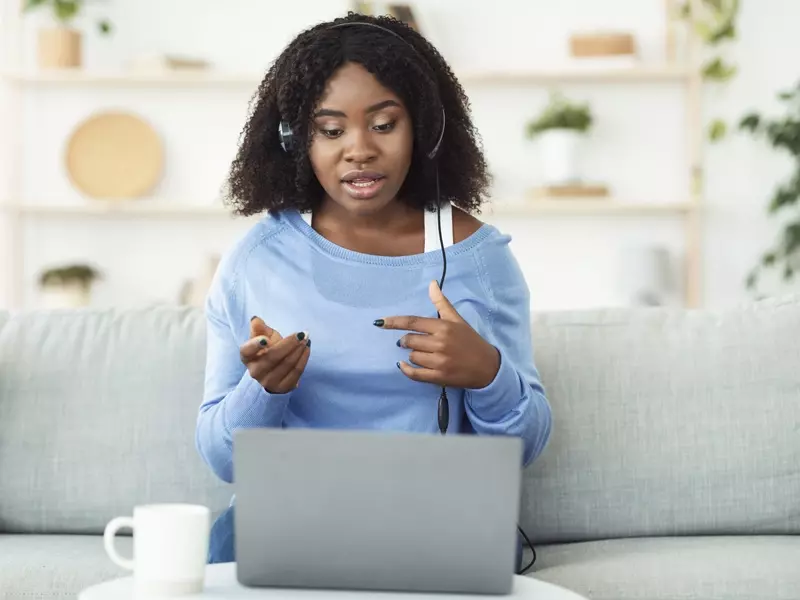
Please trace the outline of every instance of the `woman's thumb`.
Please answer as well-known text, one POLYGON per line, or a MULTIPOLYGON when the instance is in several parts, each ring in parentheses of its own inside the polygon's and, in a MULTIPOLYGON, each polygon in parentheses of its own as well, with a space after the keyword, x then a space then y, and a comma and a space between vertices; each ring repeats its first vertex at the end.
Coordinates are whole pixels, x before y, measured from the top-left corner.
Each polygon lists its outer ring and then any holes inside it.
POLYGON ((258 316, 251 317, 250 326, 250 337, 265 336, 271 342, 275 341, 274 338, 277 334, 278 340, 281 336, 270 327, 258 316))

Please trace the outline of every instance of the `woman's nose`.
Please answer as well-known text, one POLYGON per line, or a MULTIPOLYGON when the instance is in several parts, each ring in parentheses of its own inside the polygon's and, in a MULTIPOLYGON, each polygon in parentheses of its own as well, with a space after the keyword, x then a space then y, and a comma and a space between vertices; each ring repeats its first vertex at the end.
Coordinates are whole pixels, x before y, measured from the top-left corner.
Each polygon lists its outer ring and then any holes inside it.
POLYGON ((377 151, 376 147, 372 142, 371 137, 368 131, 354 130, 348 135, 347 144, 344 158, 349 162, 362 163, 371 161, 376 157, 377 151))

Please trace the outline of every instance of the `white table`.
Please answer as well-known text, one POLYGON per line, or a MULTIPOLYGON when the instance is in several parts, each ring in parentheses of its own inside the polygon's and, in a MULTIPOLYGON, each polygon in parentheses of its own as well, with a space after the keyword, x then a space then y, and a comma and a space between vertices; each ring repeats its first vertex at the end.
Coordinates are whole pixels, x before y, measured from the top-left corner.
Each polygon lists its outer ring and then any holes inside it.
MULTIPOLYGON (((237 581, 234 563, 207 565, 205 590, 202 594, 177 597, 183 600, 340 600, 348 599, 359 600, 375 599, 388 600, 421 600, 432 597, 436 600, 490 600, 507 599, 554 600, 587 600, 577 594, 555 585, 524 576, 516 576, 513 594, 505 596, 463 595, 353 591, 335 591, 304 589, 260 588, 248 588, 240 585, 237 581)), ((133 587, 133 578, 129 576, 96 585, 82 591, 79 595, 79 600, 134 600, 133 587)))

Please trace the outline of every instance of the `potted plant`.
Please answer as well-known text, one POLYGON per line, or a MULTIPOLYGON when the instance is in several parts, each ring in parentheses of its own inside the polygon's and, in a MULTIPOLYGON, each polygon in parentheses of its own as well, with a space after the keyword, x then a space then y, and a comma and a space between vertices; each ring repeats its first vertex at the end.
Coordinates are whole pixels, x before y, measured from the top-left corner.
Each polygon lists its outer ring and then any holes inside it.
POLYGON ((86 306, 90 303, 91 295, 91 287, 94 281, 100 277, 100 273, 90 265, 75 264, 49 268, 42 272, 39 279, 40 288, 42 293, 42 304, 44 308, 52 309, 61 308, 74 308, 86 306))
POLYGON ((547 185, 566 185, 580 182, 580 177, 577 159, 579 146, 583 137, 593 124, 593 117, 587 104, 576 103, 567 99, 559 92, 552 92, 548 103, 540 115, 527 123, 526 132, 528 139, 537 139, 540 145, 543 168, 542 176, 547 185))
MULTIPOLYGON (((34 10, 47 8, 51 9, 56 23, 55 27, 41 28, 38 33, 37 54, 39 68, 73 68, 81 66, 82 60, 82 34, 72 26, 73 21, 81 12, 88 0, 25 0, 24 8, 26 12, 34 10)), ((111 32, 111 24, 106 20, 101 20, 96 24, 101 34, 105 35, 111 32)))
POLYGON ((767 208, 768 214, 780 216, 782 229, 774 244, 762 254, 758 262, 747 276, 746 286, 753 291, 758 285, 759 280, 764 271, 774 269, 778 272, 784 281, 791 281, 800 271, 800 82, 793 88, 778 94, 778 99, 786 105, 784 116, 768 118, 754 112, 746 115, 740 120, 739 128, 757 138, 761 138, 773 148, 784 153, 791 159, 792 171, 783 182, 775 187, 767 208))

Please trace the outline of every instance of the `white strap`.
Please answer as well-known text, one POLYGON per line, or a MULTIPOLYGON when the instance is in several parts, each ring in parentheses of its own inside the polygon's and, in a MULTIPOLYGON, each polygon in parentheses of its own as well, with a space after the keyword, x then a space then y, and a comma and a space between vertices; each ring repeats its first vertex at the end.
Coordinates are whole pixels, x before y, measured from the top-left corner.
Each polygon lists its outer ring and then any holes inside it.
MULTIPOLYGON (((424 224, 425 230, 425 245, 424 252, 439 250, 441 247, 439 237, 439 233, 437 212, 425 210, 424 214, 425 218, 424 224)), ((441 221, 442 239, 445 248, 453 245, 453 230, 452 207, 451 202, 444 202, 441 206, 441 221)))
MULTIPOLYGON (((424 210, 424 223, 425 243, 424 252, 427 252, 440 249, 440 245, 438 223, 438 219, 436 211, 432 211, 424 210)), ((445 248, 453 245, 453 232, 452 205, 448 202, 444 202, 441 206, 441 218, 442 238, 445 248)), ((311 227, 312 217, 311 212, 300 213, 305 222, 311 227)))

